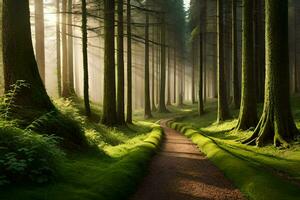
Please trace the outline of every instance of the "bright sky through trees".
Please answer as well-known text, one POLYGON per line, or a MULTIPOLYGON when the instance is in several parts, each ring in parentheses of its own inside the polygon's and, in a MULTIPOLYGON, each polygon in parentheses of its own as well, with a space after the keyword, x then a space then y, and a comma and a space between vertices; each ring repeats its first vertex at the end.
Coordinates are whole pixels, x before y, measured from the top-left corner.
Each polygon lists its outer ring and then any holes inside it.
POLYGON ((188 10, 188 9, 190 5, 190 0, 184 0, 185 9, 188 10))

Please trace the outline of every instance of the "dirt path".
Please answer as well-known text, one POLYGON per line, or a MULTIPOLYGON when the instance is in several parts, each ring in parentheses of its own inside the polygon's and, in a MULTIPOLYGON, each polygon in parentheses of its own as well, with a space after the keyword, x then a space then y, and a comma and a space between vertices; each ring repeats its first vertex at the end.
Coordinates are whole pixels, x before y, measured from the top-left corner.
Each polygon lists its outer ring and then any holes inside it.
POLYGON ((165 133, 165 138, 160 152, 153 159, 149 168, 149 173, 144 180, 131 200, 201 200, 214 200, 236 200, 245 199, 238 189, 234 188, 233 186, 213 164, 203 155, 193 143, 176 131, 165 126, 165 123, 161 123, 165 133))

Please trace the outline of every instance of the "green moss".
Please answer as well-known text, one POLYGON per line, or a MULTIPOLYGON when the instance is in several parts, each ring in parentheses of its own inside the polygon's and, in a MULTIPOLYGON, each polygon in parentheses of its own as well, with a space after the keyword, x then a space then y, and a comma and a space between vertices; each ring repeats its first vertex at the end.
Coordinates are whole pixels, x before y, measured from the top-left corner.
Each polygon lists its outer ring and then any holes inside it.
MULTIPOLYGON (((69 155, 62 168, 62 176, 54 183, 42 186, 35 186, 31 185, 25 186, 17 186, 8 188, 0 192, 0 199, 48 199, 81 199, 114 200, 127 198, 135 189, 140 180, 144 175, 146 166, 159 144, 162 132, 159 127, 148 123, 147 126, 154 129, 149 133, 129 139, 121 145, 115 146, 106 145, 103 150, 109 155, 105 156, 98 152, 84 153, 78 154, 78 153, 69 155)), ((132 134, 137 134, 132 132, 132 134)))
MULTIPOLYGON (((238 154, 235 153, 238 149, 234 151, 229 149, 227 144, 221 145, 216 141, 200 133, 196 130, 188 127, 182 124, 174 124, 170 125, 178 130, 184 131, 185 135, 189 137, 210 160, 220 169, 224 172, 225 176, 232 180, 235 185, 250 199, 260 200, 261 199, 271 199, 275 200, 288 199, 298 199, 299 191, 299 187, 293 184, 289 181, 277 176, 270 170, 260 162, 254 162, 253 160, 249 160, 245 153, 245 151, 238 154)), ((247 153, 252 157, 256 152, 251 153, 247 153)), ((255 156, 260 160, 262 156, 255 156)))

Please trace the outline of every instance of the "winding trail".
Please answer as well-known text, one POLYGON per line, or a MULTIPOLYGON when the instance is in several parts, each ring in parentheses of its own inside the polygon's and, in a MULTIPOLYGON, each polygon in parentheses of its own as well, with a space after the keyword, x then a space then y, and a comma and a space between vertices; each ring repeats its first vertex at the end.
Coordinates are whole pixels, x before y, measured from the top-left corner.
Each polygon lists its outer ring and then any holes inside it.
POLYGON ((166 121, 162 121, 161 125, 164 130, 165 136, 162 146, 161 151, 155 156, 150 164, 149 172, 135 194, 133 196, 130 200, 214 200, 243 200, 245 199, 239 190, 232 185, 229 180, 225 178, 221 171, 210 162, 198 149, 192 142, 178 132, 166 126, 166 121))

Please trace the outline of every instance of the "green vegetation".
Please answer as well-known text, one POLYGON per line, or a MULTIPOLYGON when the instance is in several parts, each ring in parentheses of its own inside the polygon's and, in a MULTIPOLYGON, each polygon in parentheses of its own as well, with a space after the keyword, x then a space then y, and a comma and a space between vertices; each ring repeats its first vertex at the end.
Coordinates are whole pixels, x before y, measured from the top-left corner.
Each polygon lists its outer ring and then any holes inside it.
MULTIPOLYGON (((300 144, 299 140, 291 144, 291 148, 285 149, 277 148, 271 145, 261 148, 242 144, 241 142, 252 134, 254 130, 242 131, 238 132, 234 129, 239 121, 235 119, 219 124, 215 123, 216 110, 215 112, 216 102, 210 102, 207 107, 209 112, 201 118, 197 117, 196 113, 190 114, 189 116, 178 118, 176 123, 171 123, 171 127, 184 132, 187 137, 191 138, 194 143, 197 144, 200 150, 205 153, 210 160, 223 171, 226 176, 233 181, 236 186, 250 199, 296 199, 299 191, 300 175, 300 144)), ((293 98, 292 105, 297 126, 300 127, 300 97, 298 96, 293 98)), ((238 110, 233 112, 237 116, 238 110)), ((259 110, 261 111, 261 105, 259 110)))
MULTIPOLYGON (((55 100, 55 105, 59 108, 61 115, 73 120, 73 124, 82 128, 89 146, 84 149, 69 149, 64 152, 57 145, 60 140, 59 138, 50 136, 44 136, 19 128, 12 128, 4 127, 0 129, 1 134, 0 153, 5 155, 0 161, 0 169, 9 169, 8 174, 16 174, 9 180, 1 175, 0 179, 0 183, 5 185, 0 193, 0 199, 106 199, 118 199, 127 198, 135 189, 137 184, 143 176, 149 160, 152 156, 159 144, 162 132, 159 126, 149 122, 139 121, 127 126, 114 128, 108 128, 103 125, 86 120, 80 113, 80 108, 76 109, 76 104, 69 100, 55 100), (8 185, 13 181, 18 181, 19 185, 8 185), (45 183, 42 185, 37 185, 34 183, 45 183), (32 184, 27 184, 29 180, 32 184), (65 197, 66 192, 69 196, 65 197), (9 152, 5 151, 9 148, 9 152), (27 181, 26 187, 24 184, 27 181)), ((65 131, 70 134, 69 130, 63 129, 51 129, 48 122, 55 118, 44 116, 45 120, 39 120, 38 126, 30 125, 41 129, 34 129, 40 133, 48 133, 51 131, 65 131)), ((55 121, 60 126, 59 121, 55 121)))

